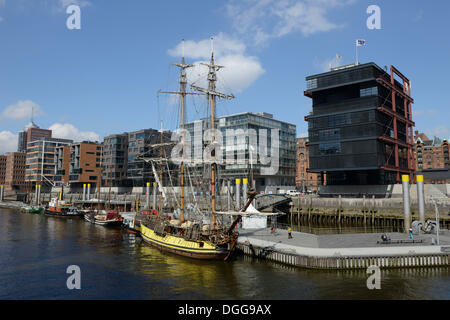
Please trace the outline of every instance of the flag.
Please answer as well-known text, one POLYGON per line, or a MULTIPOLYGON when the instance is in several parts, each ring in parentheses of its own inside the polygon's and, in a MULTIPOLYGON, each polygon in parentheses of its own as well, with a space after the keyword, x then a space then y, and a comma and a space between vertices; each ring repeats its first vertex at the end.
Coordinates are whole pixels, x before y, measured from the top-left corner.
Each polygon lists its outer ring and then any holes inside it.
POLYGON ((343 59, 341 58, 343 57, 338 54, 336 54, 336 58, 339 59, 343 59))
POLYGON ((366 40, 365 40, 360 39, 356 40, 356 46, 364 46, 366 44, 366 40))

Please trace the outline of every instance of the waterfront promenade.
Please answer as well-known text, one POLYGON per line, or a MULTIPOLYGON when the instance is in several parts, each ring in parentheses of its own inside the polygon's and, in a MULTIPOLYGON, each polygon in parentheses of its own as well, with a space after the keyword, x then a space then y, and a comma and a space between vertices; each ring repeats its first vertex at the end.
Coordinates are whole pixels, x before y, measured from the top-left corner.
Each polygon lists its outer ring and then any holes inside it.
MULTIPOLYGON (((450 265, 450 232, 444 230, 440 236, 440 245, 433 245, 433 239, 437 236, 428 234, 414 235, 414 243, 403 243, 381 244, 381 233, 363 234, 351 234, 317 235, 298 232, 292 232, 293 239, 288 239, 287 230, 278 229, 273 233, 268 229, 260 229, 256 230, 241 230, 238 242, 238 248, 246 254, 265 259, 302 267, 330 269, 345 269, 366 268, 373 264, 382 267, 405 267, 450 265)), ((409 242, 409 236, 402 233, 388 233, 389 239, 409 242)))

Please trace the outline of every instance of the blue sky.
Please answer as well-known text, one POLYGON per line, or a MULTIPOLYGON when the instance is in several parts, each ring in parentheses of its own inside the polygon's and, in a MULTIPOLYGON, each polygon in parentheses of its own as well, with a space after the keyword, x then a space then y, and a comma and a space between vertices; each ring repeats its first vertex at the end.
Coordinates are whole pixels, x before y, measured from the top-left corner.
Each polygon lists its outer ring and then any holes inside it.
MULTIPOLYGON (((16 150, 16 134, 29 122, 31 106, 35 108, 35 122, 43 128, 53 128, 56 136, 76 139, 102 139, 105 135, 147 128, 159 128, 162 119, 166 128, 173 129, 178 121, 177 104, 165 95, 158 96, 157 90, 176 90, 178 70, 168 64, 180 60, 181 39, 186 39, 185 48, 186 60, 191 63, 207 61, 210 50, 210 37, 215 36, 214 45, 217 61, 226 67, 219 76, 219 88, 236 96, 234 100, 219 103, 219 114, 223 115, 247 111, 272 113, 276 119, 296 124, 298 136, 308 132, 304 117, 311 109, 311 101, 303 95, 306 76, 326 71, 329 64, 347 64, 355 62, 355 39, 366 39, 367 45, 359 49, 360 63, 374 61, 381 67, 394 65, 412 81, 416 129, 443 138, 450 138, 450 111, 446 95, 447 74, 450 70, 450 44, 447 25, 450 2, 445 0, 425 1, 297 0, 150 1, 144 0, 115 1, 107 0, 0 0, 0 153, 16 150), (66 7, 77 3, 81 8, 81 30, 68 30, 66 7), (366 25, 368 6, 374 4, 381 8, 381 30, 369 30, 366 25), (336 60, 336 54, 342 56, 342 60, 336 60)), ((188 99, 188 121, 203 117, 204 99, 188 99)), ((189 79, 200 85, 205 72, 199 66, 189 73, 189 79)))

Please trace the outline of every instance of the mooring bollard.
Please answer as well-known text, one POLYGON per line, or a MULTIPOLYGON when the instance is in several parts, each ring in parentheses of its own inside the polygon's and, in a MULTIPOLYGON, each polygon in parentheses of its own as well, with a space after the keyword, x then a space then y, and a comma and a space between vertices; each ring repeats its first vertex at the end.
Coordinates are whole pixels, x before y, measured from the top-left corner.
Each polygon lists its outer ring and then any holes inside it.
POLYGON ((146 185, 146 209, 148 210, 150 207, 150 182, 147 182, 146 185))
POLYGON ((41 184, 38 185, 38 190, 37 195, 38 193, 37 200, 37 204, 35 205, 39 206, 41 203, 40 199, 41 197, 41 184))
POLYGON ((404 175, 402 176, 403 196, 404 218, 404 222, 405 232, 409 234, 409 230, 411 227, 411 221, 410 200, 409 179, 409 175, 404 175))
POLYGON ((435 202, 434 200, 435 211, 436 217, 436 229, 437 241, 437 245, 440 245, 440 240, 439 236, 440 230, 439 211, 436 200, 435 202))
POLYGON ((243 180, 243 203, 245 204, 247 203, 248 191, 248 180, 249 179, 245 178, 243 180))
POLYGON ((153 182, 153 210, 156 210, 157 193, 157 182, 153 182))
POLYGON ((38 184, 36 184, 35 187, 35 193, 34 202, 36 206, 38 203, 38 199, 37 201, 38 197, 38 184))
POLYGON ((236 209, 239 210, 240 210, 241 204, 240 206, 241 201, 240 201, 241 183, 241 179, 236 179, 236 195, 235 193, 236 201, 236 209))
POLYGON ((227 205, 228 211, 231 211, 231 181, 229 180, 227 180, 227 205))
POLYGON ((417 189, 418 203, 419 215, 419 219, 422 223, 423 226, 425 222, 425 205, 424 186, 424 179, 423 175, 417 175, 416 179, 417 181, 417 189))

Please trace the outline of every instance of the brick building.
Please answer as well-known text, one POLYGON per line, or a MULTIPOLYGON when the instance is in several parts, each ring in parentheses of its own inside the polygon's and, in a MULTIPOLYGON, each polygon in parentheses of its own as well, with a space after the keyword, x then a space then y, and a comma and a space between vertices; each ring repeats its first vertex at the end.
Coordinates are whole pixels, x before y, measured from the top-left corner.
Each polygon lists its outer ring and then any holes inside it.
POLYGON ((25 168, 26 154, 17 152, 6 153, 5 181, 5 190, 10 191, 22 191, 26 190, 25 173, 25 168))
POLYGON ((310 191, 318 191, 321 184, 321 179, 320 174, 308 172, 309 166, 309 155, 308 138, 297 138, 297 153, 296 184, 297 188, 303 192, 310 191))
POLYGON ((52 137, 52 131, 50 130, 45 129, 41 129, 32 121, 27 125, 22 132, 19 132, 18 141, 18 152, 26 153, 28 144, 30 142, 39 140, 43 139, 47 139, 52 137))
POLYGON ((424 133, 420 133, 416 130, 414 139, 415 141, 416 163, 416 170, 439 169, 450 169, 449 144, 447 140, 442 140, 436 137, 429 139, 424 133))
POLYGON ((56 171, 56 175, 54 179, 56 184, 69 183, 73 187, 77 187, 81 188, 83 184, 91 184, 92 186, 96 186, 101 175, 101 163, 102 145, 94 142, 86 142, 74 143, 70 145, 56 147, 55 153, 56 171))
POLYGON ((7 156, 5 155, 0 155, 0 185, 4 185, 5 184, 6 166, 7 156))
POLYGON ((423 174, 425 183, 436 184, 441 184, 450 183, 450 168, 449 145, 447 140, 442 140, 436 137, 430 139, 423 133, 415 131, 414 142, 415 140, 416 166, 417 174, 423 174))

